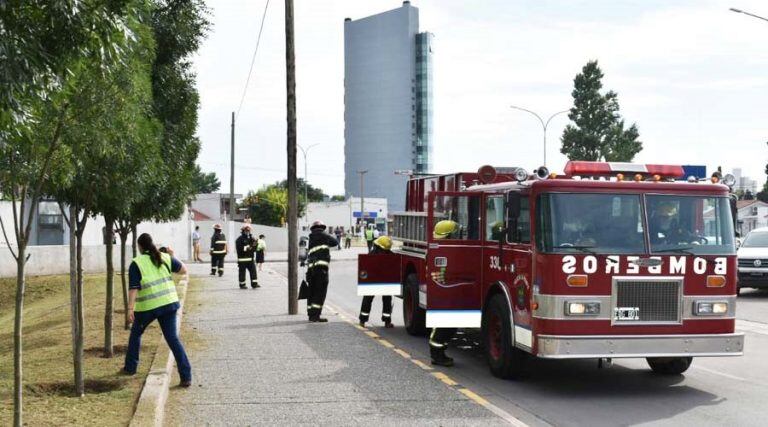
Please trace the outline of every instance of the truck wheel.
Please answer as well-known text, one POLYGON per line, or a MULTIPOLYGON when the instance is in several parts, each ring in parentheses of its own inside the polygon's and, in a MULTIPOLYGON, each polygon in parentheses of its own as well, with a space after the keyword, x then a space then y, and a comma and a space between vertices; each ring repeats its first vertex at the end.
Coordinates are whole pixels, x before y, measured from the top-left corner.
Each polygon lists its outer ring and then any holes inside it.
POLYGON ((647 361, 654 373, 665 375, 679 375, 686 371, 690 366, 692 362, 692 357, 674 357, 670 358, 647 358, 647 361))
POLYGON ((504 296, 498 294, 491 297, 482 319, 482 327, 486 359, 493 375, 502 378, 519 378, 525 371, 527 354, 513 346, 510 316, 510 309, 504 296))
POLYGON ((426 311, 419 306, 418 293, 418 280, 415 273, 411 273, 407 276, 403 291, 403 317, 406 331, 411 335, 418 336, 423 336, 427 334, 426 325, 426 311))

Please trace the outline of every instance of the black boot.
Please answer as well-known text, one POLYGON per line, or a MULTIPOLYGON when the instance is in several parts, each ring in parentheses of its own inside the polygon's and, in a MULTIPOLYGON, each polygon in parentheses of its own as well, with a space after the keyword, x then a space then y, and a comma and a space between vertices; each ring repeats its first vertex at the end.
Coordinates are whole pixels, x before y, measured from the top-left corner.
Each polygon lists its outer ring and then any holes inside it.
POLYGON ((219 269, 218 274, 219 277, 222 277, 224 272, 223 273, 223 269, 219 269))
POLYGON ((328 322, 328 319, 317 316, 315 317, 311 317, 309 318, 309 322, 314 323, 324 323, 328 322))
POLYGON ((431 347, 430 350, 432 361, 430 362, 434 365, 441 366, 450 367, 454 365, 453 359, 446 355, 445 348, 441 348, 431 347))
POLYGON ((254 289, 262 287, 256 282, 252 282, 251 287, 254 289))

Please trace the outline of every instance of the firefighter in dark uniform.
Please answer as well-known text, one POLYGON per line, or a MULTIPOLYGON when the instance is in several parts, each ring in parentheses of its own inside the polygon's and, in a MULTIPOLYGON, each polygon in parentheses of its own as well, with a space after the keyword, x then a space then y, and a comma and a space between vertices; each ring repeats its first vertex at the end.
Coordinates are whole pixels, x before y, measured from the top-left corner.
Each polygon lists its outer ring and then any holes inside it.
MULTIPOLYGON (((452 358, 446 355, 446 351, 448 344, 456 333, 457 328, 433 328, 429 337, 429 343, 431 359, 431 363, 434 365, 444 366, 448 367, 453 366, 454 362, 452 358)), ((437 240, 457 238, 460 230, 459 224, 451 220, 441 220, 434 226, 433 238, 437 240)))
POLYGON ((254 262, 254 256, 257 246, 257 242, 251 234, 251 229, 250 225, 244 225, 241 229, 241 235, 237 238, 236 243, 238 273, 239 285, 240 289, 247 289, 246 280, 246 270, 248 271, 251 281, 251 287, 255 289, 260 287, 257 280, 257 274, 254 262))
POLYGON ((330 248, 338 246, 338 242, 336 238, 325 232, 326 226, 322 221, 314 221, 310 228, 307 253, 307 271, 306 276, 309 287, 309 295, 307 299, 307 303, 308 317, 310 322, 327 322, 327 319, 320 317, 326 296, 329 279, 328 274, 330 259, 330 248))
POLYGON ((211 271, 210 275, 214 276, 218 273, 219 278, 224 274, 224 259, 228 251, 227 241, 225 236, 221 231, 221 224, 214 224, 214 233, 211 239, 210 250, 209 252, 211 256, 211 271))
MULTIPOLYGON (((372 249, 369 254, 387 254, 391 253, 392 241, 389 236, 381 236, 374 240, 372 249)), ((365 324, 369 319, 371 309, 374 298, 374 296, 370 295, 363 297, 359 318, 360 326, 365 326, 365 324)), ((392 305, 392 296, 384 295, 382 299, 383 306, 382 311, 382 320, 384 323, 386 328, 392 328, 393 326, 391 321, 392 305)))

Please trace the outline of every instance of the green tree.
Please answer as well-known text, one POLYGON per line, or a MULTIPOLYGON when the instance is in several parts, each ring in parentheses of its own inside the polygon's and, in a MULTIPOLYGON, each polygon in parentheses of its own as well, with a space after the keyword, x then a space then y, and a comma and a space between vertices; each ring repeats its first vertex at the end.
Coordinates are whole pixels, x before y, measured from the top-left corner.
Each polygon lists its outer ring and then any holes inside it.
POLYGON ((569 117, 573 124, 567 125, 561 139, 562 143, 561 152, 571 160, 612 161, 630 162, 642 149, 642 143, 638 140, 639 132, 635 123, 625 129, 625 122, 619 114, 618 96, 615 92, 609 91, 603 95, 601 91, 603 74, 596 61, 590 61, 583 67, 582 72, 575 77, 573 93, 574 105, 570 110, 569 117))
POLYGON ((247 195, 243 200, 241 206, 247 208, 251 219, 253 223, 279 227, 284 225, 287 217, 288 197, 288 191, 278 183, 266 186, 255 192, 251 191, 247 195))
POLYGON ((202 171, 198 165, 196 164, 193 179, 193 186, 195 194, 204 194, 213 193, 219 190, 221 186, 220 181, 215 172, 206 173, 202 171))
POLYGON ((343 195, 333 195, 330 199, 330 201, 337 202, 341 202, 346 201, 346 197, 343 195))
POLYGON ((68 112, 67 91, 76 68, 83 58, 90 58, 104 74, 109 72, 110 58, 119 57, 120 48, 128 32, 125 23, 127 1, 88 0, 78 1, 15 0, 0 2, 0 54, 4 83, 0 88, 0 190, 11 199, 14 216, 13 233, 16 243, 16 251, 9 247, 17 263, 17 277, 14 330, 14 426, 22 426, 22 335, 27 249, 31 233, 32 220, 44 188, 51 183, 65 183, 69 180, 67 164, 70 157, 61 143, 68 112))
MULTIPOLYGON (((321 189, 315 187, 308 183, 302 178, 297 178, 297 190, 300 196, 300 203, 303 203, 304 199, 305 189, 306 186, 307 197, 310 202, 320 202, 324 201, 327 196, 321 189)), ((287 180, 283 180, 276 184, 283 188, 288 189, 287 180)))

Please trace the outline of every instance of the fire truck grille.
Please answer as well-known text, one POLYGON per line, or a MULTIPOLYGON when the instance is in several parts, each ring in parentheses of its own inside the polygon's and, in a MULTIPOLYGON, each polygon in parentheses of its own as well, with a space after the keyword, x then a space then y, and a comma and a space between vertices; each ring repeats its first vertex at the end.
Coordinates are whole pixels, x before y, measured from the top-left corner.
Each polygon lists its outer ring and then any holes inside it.
POLYGON ((636 280, 616 280, 614 288, 615 302, 613 324, 654 323, 679 323, 681 311, 681 296, 682 280, 648 280, 638 279, 636 280))

